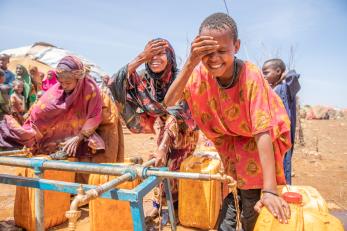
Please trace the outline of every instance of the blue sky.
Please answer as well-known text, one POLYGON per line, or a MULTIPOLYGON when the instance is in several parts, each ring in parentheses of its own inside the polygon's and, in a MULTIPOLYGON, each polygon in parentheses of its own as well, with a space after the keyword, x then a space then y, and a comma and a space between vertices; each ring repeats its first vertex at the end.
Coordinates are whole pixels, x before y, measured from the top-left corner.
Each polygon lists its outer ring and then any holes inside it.
MULTIPOLYGON (((203 19, 213 12, 226 12, 223 0, 141 0, 113 1, 93 0, 0 0, 0 28, 1 32, 0 50, 29 45, 38 41, 45 41, 79 54, 96 63, 111 74, 124 65, 141 52, 148 40, 158 37, 166 38, 172 43, 181 64, 186 58, 190 42, 196 36, 199 26, 203 19)), ((238 24, 241 47, 238 57, 250 60, 261 66, 264 60, 277 56, 281 58, 287 63, 290 55, 290 47, 294 47, 294 67, 301 75, 302 90, 299 95, 303 104, 315 104, 328 105, 347 108, 347 84, 343 82, 347 76, 345 69, 347 65, 347 0, 293 0, 289 1, 279 0, 226 0, 230 14, 238 24)))

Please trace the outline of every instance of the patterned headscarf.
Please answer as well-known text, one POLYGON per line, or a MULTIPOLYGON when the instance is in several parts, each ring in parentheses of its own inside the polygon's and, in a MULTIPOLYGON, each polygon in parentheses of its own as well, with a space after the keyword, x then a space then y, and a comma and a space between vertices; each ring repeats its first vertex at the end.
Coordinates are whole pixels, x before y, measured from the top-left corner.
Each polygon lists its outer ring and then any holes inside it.
POLYGON ((151 70, 147 62, 145 65, 146 70, 152 79, 165 79, 169 73, 169 72, 173 72, 172 73, 175 78, 177 73, 178 72, 176 58, 174 50, 170 43, 165 39, 159 38, 157 38, 151 41, 153 41, 162 40, 168 43, 168 47, 165 49, 168 62, 167 66, 166 66, 165 70, 159 73, 156 73, 151 70))
POLYGON ((77 57, 71 56, 65 56, 65 57, 61 59, 57 66, 56 70, 57 78, 63 78, 69 76, 73 77, 77 79, 81 79, 85 77, 85 69, 83 63, 77 57))
POLYGON ((145 67, 147 75, 145 77, 150 84, 150 90, 155 100, 159 101, 157 102, 162 102, 170 86, 175 79, 178 72, 175 53, 172 46, 171 45, 166 39, 158 38, 151 41, 163 40, 167 42, 168 46, 165 51, 166 51, 166 54, 168 62, 167 65, 163 71, 159 73, 156 73, 151 70, 147 62, 145 65, 145 67))

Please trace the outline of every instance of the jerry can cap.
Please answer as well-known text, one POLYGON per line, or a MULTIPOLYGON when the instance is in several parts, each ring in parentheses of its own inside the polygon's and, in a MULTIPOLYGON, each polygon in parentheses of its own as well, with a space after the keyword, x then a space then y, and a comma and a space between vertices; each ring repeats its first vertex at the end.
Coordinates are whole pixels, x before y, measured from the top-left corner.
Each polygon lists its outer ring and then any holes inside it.
POLYGON ((286 193, 282 194, 283 199, 288 203, 293 203, 298 204, 302 203, 302 195, 300 193, 294 192, 284 192, 286 193))

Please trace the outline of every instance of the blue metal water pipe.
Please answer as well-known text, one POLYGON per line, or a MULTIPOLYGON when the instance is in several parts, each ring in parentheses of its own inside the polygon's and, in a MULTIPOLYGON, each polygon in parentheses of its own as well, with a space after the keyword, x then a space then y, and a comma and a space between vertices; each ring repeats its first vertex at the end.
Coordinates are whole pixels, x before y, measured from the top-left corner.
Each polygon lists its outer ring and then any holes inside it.
POLYGON ((170 221, 172 230, 176 230, 176 224, 174 214, 174 209, 172 201, 172 197, 168 178, 227 181, 230 183, 236 183, 233 179, 225 175, 217 174, 213 175, 209 174, 174 172, 170 172, 166 167, 160 168, 148 167, 155 162, 152 160, 141 165, 99 164, 93 163, 60 161, 30 158, 7 156, 0 156, 0 165, 4 165, 30 168, 34 169, 35 178, 31 178, 4 174, 0 174, 0 183, 35 188, 35 205, 36 227, 36 231, 43 231, 44 227, 43 220, 44 216, 43 212, 44 204, 43 190, 54 191, 75 194, 76 196, 66 214, 69 219, 69 224, 70 230, 75 230, 76 226, 76 222, 80 214, 77 207, 89 202, 89 201, 98 197, 117 200, 129 201, 130 205, 134 228, 135 231, 142 231, 146 230, 143 208, 143 197, 162 182, 164 187, 167 202, 170 221), (93 174, 100 174, 121 176, 104 184, 99 186, 51 180, 41 178, 44 170, 60 170, 74 172, 93 174), (142 183, 131 190, 113 188, 117 185, 125 181, 131 181, 139 177, 143 179, 142 183))

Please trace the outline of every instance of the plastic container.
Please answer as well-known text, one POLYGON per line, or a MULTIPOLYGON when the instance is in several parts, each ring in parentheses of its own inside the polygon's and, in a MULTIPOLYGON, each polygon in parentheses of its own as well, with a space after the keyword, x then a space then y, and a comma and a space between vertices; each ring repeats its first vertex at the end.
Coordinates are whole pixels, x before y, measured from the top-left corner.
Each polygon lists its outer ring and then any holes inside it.
POLYGON ((280 187, 282 194, 288 191, 300 193, 302 195, 303 199, 303 207, 306 211, 310 210, 323 212, 327 213, 329 212, 328 207, 326 202, 318 191, 314 188, 310 186, 293 186, 283 187, 284 186, 280 187))
POLYGON ((301 204, 301 203, 302 197, 298 194, 301 198, 301 199, 297 199, 299 198, 294 196, 294 198, 292 202, 288 202, 290 207, 291 213, 291 217, 288 222, 288 224, 281 224, 278 220, 274 218, 270 212, 265 208, 262 209, 257 220, 254 230, 255 231, 303 231, 304 225, 303 208, 301 204))
POLYGON ((289 190, 285 187, 279 187, 279 192, 283 192, 282 196, 289 204, 291 211, 291 217, 288 222, 288 224, 282 224, 275 218, 272 215, 266 208, 263 208, 260 213, 255 226, 254 231, 293 231, 343 231, 344 229, 342 223, 335 217, 329 214, 327 206, 325 201, 318 192, 317 190, 309 186, 290 186, 289 190))
MULTIPOLYGON (((21 187, 17 186, 16 191, 14 207, 14 214, 15 224, 29 231, 35 231, 35 188, 21 187)), ((44 191, 44 228, 47 229, 55 226, 61 224, 67 220, 65 216, 65 212, 69 210, 70 204, 70 194, 52 191, 44 191)), ((75 173, 71 172, 58 171, 54 170, 45 170, 43 178, 46 179, 69 182, 74 182, 75 178, 75 173)), ((33 170, 28 168, 17 168, 17 175, 25 177, 35 177, 33 170)))
MULTIPOLYGON (((221 182, 217 181, 208 181, 186 180, 179 180, 179 200, 178 198, 179 207, 178 211, 180 223, 185 226, 203 229, 213 229, 216 224, 221 206, 222 198, 222 190, 221 182)), ((216 158, 215 159, 208 156, 204 156, 202 155, 198 156, 194 154, 181 163, 180 171, 185 172, 203 173, 210 174, 215 174, 219 172, 221 164, 220 160, 216 158)))
POLYGON ((339 219, 335 217, 328 213, 325 213, 310 211, 306 212, 304 212, 304 231, 344 231, 343 225, 339 219))
MULTIPOLYGON (((133 223, 130 208, 130 203, 127 201, 122 201, 107 199, 99 199, 92 200, 89 204, 90 230, 93 231, 118 230, 126 231, 133 230, 133 223)), ((94 185, 99 185, 107 182, 113 179, 117 178, 117 176, 102 175, 94 174, 89 175, 89 184, 94 185)), ((117 188, 128 189, 132 189, 138 185, 140 182, 138 179, 133 181, 125 182, 117 186, 117 188)))

